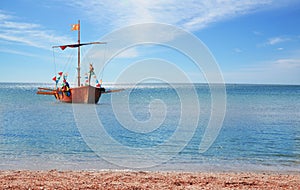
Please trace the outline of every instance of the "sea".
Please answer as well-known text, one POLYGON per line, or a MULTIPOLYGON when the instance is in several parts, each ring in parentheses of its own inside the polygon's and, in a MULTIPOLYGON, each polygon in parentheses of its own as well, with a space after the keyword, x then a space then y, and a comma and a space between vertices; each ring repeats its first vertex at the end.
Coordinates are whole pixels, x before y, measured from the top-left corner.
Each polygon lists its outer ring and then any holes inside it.
POLYGON ((37 87, 52 87, 52 84, 20 83, 0 83, 0 170, 49 170, 53 169, 64 170, 133 170, 160 171, 187 171, 198 172, 223 171, 246 172, 250 171, 277 172, 300 172, 300 85, 226 84, 223 102, 213 100, 211 85, 205 84, 169 84, 155 83, 104 85, 107 89, 124 89, 119 92, 103 94, 98 104, 94 105, 70 104, 58 102, 53 96, 41 95, 36 95, 37 87), (209 135, 210 143, 206 144, 206 151, 200 148, 205 135, 209 135), (219 121, 214 122, 214 113, 225 113, 217 116, 219 121), (209 126, 211 122, 215 126, 209 126))

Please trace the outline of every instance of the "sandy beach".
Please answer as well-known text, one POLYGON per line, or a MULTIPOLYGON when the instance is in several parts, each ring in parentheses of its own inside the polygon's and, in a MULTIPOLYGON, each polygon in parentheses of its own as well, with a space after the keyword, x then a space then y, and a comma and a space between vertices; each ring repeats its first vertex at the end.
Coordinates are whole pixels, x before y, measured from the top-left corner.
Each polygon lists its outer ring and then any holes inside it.
POLYGON ((232 172, 222 173, 224 172, 216 173, 164 172, 124 171, 60 171, 56 170, 44 171, 24 171, 0 171, 0 189, 136 189, 134 190, 141 189, 300 189, 300 174, 294 173, 247 173, 236 173, 232 172))

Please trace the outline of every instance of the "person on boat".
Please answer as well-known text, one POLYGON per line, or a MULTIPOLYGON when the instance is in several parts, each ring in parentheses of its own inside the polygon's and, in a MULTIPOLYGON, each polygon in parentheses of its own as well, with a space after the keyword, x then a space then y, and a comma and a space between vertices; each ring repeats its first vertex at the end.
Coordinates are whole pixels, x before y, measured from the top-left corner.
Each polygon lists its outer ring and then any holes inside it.
POLYGON ((70 90, 70 86, 68 82, 64 79, 63 81, 62 88, 62 92, 63 92, 68 96, 72 95, 71 94, 70 90))

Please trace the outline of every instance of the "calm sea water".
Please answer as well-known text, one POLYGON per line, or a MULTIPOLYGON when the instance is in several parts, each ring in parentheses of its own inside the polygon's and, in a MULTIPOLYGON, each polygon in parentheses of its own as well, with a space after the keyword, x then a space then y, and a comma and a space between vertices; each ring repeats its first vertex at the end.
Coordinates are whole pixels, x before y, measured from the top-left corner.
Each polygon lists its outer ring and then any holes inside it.
MULTIPOLYGON (((206 152, 200 154, 199 146, 211 114, 211 99, 209 87, 203 84, 195 84, 201 111, 189 110, 189 114, 199 114, 199 120, 196 130, 192 132, 192 137, 180 151, 175 151, 171 148, 177 145, 182 138, 165 147, 160 147, 159 151, 150 156, 145 153, 150 147, 157 147, 170 139, 176 131, 176 127, 181 120, 181 113, 180 98, 176 92, 171 86, 164 84, 143 84, 135 87, 125 86, 126 90, 114 97, 110 94, 103 94, 98 105, 86 105, 81 108, 86 127, 95 127, 93 122, 89 120, 89 113, 85 115, 85 110, 94 110, 106 133, 123 147, 130 147, 129 151, 124 151, 104 139, 98 139, 99 146, 106 151, 107 155, 101 155, 90 146, 78 125, 78 114, 74 114, 74 108, 72 104, 65 104, 58 102, 51 96, 36 95, 37 86, 51 86, 46 84, 32 84, 0 83, 0 169, 71 169, 75 170, 130 169, 132 167, 126 167, 126 160, 131 153, 131 149, 140 151, 140 163, 130 163, 143 166, 156 161, 160 154, 170 155, 170 159, 151 167, 145 169, 150 170, 218 171, 300 171, 300 86, 274 85, 226 85, 227 99, 226 113, 222 128, 216 140, 206 152), (147 132, 133 131, 130 127, 140 122, 140 127, 147 124, 152 122, 157 125, 155 129, 147 132), (116 116, 114 109, 118 109, 118 113, 125 117, 125 123, 116 116), (122 100, 129 93, 128 102, 122 100)), ((177 85, 182 89, 187 90, 192 87, 186 85, 177 85)), ((187 122, 184 129, 189 133, 192 129, 187 122)), ((86 128, 94 135, 92 129, 86 128)))

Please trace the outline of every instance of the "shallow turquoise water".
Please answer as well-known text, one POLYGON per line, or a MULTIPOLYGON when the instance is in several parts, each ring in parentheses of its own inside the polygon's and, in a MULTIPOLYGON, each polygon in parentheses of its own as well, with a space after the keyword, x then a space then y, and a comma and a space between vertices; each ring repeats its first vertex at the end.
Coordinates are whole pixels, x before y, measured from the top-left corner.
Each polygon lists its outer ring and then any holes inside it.
MULTIPOLYGON (((221 171, 227 170, 240 171, 255 171, 259 170, 274 171, 300 171, 300 86, 276 85, 226 85, 227 99, 226 116, 221 130, 216 140, 206 152, 199 154, 199 145, 209 120, 211 112, 211 102, 210 91, 207 85, 201 84, 195 84, 200 104, 199 122, 191 140, 177 153, 171 148, 165 147, 162 152, 169 155, 171 159, 152 167, 145 169, 150 170, 221 171)), ((92 169, 131 169, 132 167, 125 167, 113 164, 107 159, 96 153, 89 147, 76 124, 77 119, 74 115, 74 107, 70 104, 59 103, 51 96, 40 96, 35 94, 37 86, 50 86, 46 84, 32 84, 0 83, 0 169, 92 169)), ((124 86, 128 89, 119 93, 113 100, 118 105, 119 113, 126 116, 128 107, 130 112, 126 125, 116 118, 113 108, 112 98, 110 94, 103 95, 98 105, 93 108, 96 112, 108 135, 122 146, 143 150, 163 144, 175 133, 181 115, 180 97, 176 94, 176 90, 165 84, 144 84, 131 88, 124 86), (134 125, 134 121, 143 122, 152 121, 159 124, 157 128, 146 133, 135 132, 125 126, 134 125), (128 103, 119 100, 129 92, 128 103), (158 99, 164 104, 157 103, 151 104, 158 99)), ((99 138, 99 143, 109 152, 109 156, 126 166, 125 158, 132 152, 123 152, 108 142, 102 142, 99 138)), ((137 161, 136 165, 153 162, 158 155, 150 155, 145 154, 141 164, 137 161)), ((187 85, 178 85, 182 89, 191 87, 187 85)), ((190 109, 189 114, 199 114, 194 110, 190 109)), ((188 122, 185 127, 189 133, 190 127, 188 122)), ((92 125, 87 118, 86 127, 92 125)), ((176 146, 179 140, 174 142, 169 146, 176 146)))

